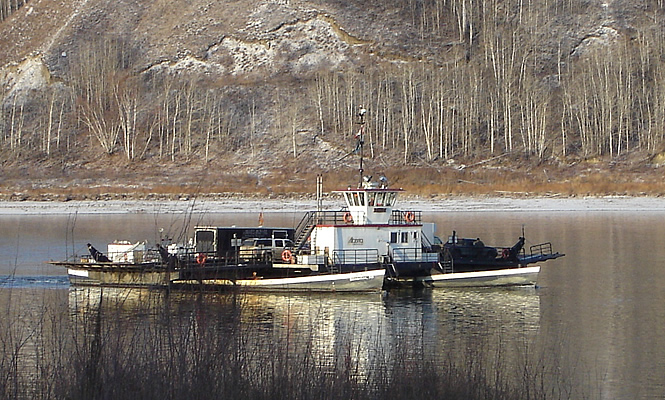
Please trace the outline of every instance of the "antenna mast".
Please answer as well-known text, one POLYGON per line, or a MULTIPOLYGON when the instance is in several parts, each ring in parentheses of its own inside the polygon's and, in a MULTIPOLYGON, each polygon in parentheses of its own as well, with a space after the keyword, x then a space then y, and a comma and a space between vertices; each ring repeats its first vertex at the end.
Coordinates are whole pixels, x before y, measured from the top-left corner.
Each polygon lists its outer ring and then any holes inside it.
POLYGON ((358 113, 359 118, 357 122, 360 126, 358 133, 356 134, 357 144, 356 148, 358 151, 360 156, 359 159, 359 187, 362 187, 363 181, 363 171, 364 173, 363 164, 363 153, 364 145, 365 115, 367 111, 361 104, 360 109, 358 113))

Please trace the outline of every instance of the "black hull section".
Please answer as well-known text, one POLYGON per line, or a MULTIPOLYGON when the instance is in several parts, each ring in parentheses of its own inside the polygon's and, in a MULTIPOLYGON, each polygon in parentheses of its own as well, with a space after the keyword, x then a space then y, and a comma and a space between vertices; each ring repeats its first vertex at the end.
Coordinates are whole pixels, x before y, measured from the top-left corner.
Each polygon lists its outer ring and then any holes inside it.
POLYGON ((558 253, 533 255, 531 256, 521 256, 514 259, 507 259, 499 258, 491 260, 479 260, 457 259, 453 259, 452 270, 455 272, 463 272, 482 271, 503 269, 512 268, 524 267, 530 264, 541 262, 558 258, 564 256, 564 254, 558 253))
POLYGON ((424 262, 409 262, 405 263, 385 264, 387 278, 388 277, 394 278, 401 277, 416 277, 429 275, 433 269, 438 269, 438 263, 430 262, 422 263, 424 262))

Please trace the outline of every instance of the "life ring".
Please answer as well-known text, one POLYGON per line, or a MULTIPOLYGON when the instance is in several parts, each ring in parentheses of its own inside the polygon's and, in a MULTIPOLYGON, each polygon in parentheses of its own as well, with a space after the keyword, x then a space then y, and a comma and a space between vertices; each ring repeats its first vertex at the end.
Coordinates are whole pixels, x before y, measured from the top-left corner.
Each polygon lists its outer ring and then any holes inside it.
POLYGON ((198 253, 196 257, 196 262, 200 265, 204 265, 207 259, 207 255, 204 253, 198 253))
POLYGON ((410 223, 414 222, 415 218, 415 214, 414 213, 409 211, 408 213, 407 211, 404 217, 404 218, 406 222, 410 223))
POLYGON ((284 262, 290 263, 292 260, 292 253, 290 250, 286 249, 282 252, 281 257, 284 262))
POLYGON ((348 224, 352 223, 353 222, 353 218, 350 212, 346 212, 343 217, 344 222, 348 224))
POLYGON ((510 250, 508 248, 504 248, 502 251, 502 258, 504 259, 508 259, 510 255, 510 250))

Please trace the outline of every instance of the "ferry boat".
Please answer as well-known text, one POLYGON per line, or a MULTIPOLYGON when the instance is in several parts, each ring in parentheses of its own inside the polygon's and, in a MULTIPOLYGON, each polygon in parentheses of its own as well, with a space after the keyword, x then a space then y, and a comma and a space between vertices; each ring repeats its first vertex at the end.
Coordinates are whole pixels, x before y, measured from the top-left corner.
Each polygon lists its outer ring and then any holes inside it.
POLYGON ((193 237, 188 245, 158 245, 151 250, 143 243, 134 244, 127 242, 109 244, 107 256, 89 245, 90 256, 77 261, 51 262, 67 268, 72 284, 119 286, 204 287, 240 287, 250 290, 305 291, 378 291, 392 285, 457 286, 500 286, 534 284, 541 267, 528 265, 564 256, 553 251, 550 242, 531 246, 529 254, 524 250, 524 236, 513 247, 499 248, 485 246, 480 240, 458 238, 454 233, 445 244, 436 236, 436 224, 422 221, 422 212, 418 210, 398 210, 396 204, 402 189, 389 187, 387 178, 381 177, 375 182, 372 176, 365 176, 363 166, 364 112, 361 112, 355 150, 351 154, 360 154, 359 184, 338 191, 346 204, 337 211, 323 210, 321 201, 323 190, 322 177, 317 180, 318 209, 306 213, 296 228, 230 227, 195 227, 193 237))
MULTIPOLYGON (((385 286, 423 285, 428 286, 501 286, 534 284, 541 267, 528 265, 564 256, 553 251, 550 242, 531 246, 528 253, 524 249, 524 236, 512 247, 498 248, 486 246, 478 239, 458 238, 455 231, 445 244, 436 235, 436 224, 422 221, 422 211, 395 208, 402 189, 389 188, 385 177, 376 182, 366 176, 360 186, 336 191, 344 200, 346 206, 334 211, 319 209, 305 213, 297 228, 239 227, 197 226, 188 245, 167 244, 150 248, 144 243, 116 242, 109 244, 106 255, 88 244, 90 254, 77 261, 50 262, 67 268, 71 283, 77 285, 183 287, 240 287, 250 290, 298 291, 379 291, 385 286)), ((322 183, 319 177, 317 192, 322 193, 322 183)))

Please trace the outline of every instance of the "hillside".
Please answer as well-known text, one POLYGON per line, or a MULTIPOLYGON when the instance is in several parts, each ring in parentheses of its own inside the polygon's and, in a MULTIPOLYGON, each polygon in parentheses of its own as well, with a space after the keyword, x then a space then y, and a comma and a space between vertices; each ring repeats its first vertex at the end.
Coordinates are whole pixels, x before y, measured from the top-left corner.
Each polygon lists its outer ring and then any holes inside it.
POLYGON ((4 199, 167 197, 191 194, 311 192, 315 174, 324 173, 332 186, 356 181, 357 157, 342 158, 354 148, 358 126, 354 117, 361 105, 368 109, 365 140, 366 172, 387 175, 396 183, 418 194, 610 194, 659 195, 665 192, 660 165, 665 161, 665 4, 661 1, 508 1, 434 0, 385 2, 373 1, 185 1, 31 0, 0 0, 0 119, 0 185, 4 199))

